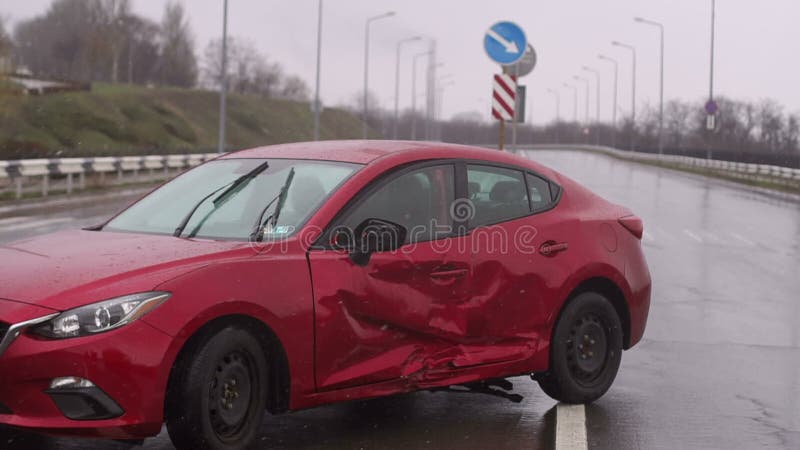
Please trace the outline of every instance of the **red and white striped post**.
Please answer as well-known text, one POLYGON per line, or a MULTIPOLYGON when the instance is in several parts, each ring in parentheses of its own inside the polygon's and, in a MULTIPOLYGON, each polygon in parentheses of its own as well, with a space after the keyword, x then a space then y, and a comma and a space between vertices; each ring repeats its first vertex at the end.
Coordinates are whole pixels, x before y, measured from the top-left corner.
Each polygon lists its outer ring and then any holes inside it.
POLYGON ((499 120, 499 150, 504 150, 505 132, 505 122, 515 119, 515 108, 517 84, 516 77, 512 75, 500 74, 494 75, 493 89, 492 112, 493 117, 499 120))

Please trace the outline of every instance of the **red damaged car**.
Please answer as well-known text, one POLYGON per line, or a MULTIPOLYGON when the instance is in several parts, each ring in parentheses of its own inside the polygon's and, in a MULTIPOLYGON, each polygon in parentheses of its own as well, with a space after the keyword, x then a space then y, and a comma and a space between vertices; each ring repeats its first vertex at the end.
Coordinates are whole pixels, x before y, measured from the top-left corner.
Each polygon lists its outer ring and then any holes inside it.
POLYGON ((363 141, 290 144, 235 152, 195 168, 158 188, 101 226, 37 237, 0 247, 0 424, 53 434, 135 440, 159 434, 163 423, 179 449, 240 449, 257 438, 265 410, 274 414, 330 403, 419 390, 453 388, 490 392, 507 377, 530 374, 552 398, 569 403, 591 403, 609 390, 620 365, 622 350, 631 348, 643 335, 649 307, 651 282, 641 247, 642 221, 625 208, 605 201, 558 172, 508 153, 447 144, 363 141))

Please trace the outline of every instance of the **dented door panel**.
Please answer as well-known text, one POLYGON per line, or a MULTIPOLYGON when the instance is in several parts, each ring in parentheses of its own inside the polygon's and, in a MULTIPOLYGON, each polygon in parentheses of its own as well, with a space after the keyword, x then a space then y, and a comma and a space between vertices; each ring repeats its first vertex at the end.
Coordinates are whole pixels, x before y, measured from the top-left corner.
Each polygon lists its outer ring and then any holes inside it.
POLYGON ((452 350, 453 344, 464 341, 466 327, 459 311, 460 306, 467 302, 470 291, 470 255, 452 250, 459 238, 449 238, 444 240, 411 244, 396 251, 373 254, 367 266, 361 267, 352 262, 346 252, 335 250, 310 251, 309 258, 314 282, 317 343, 316 349, 317 385, 320 390, 372 383, 422 374, 431 365, 446 365, 461 353, 452 350), (453 354, 448 357, 434 357, 449 351, 453 354), (444 272, 446 276, 436 276, 444 272))

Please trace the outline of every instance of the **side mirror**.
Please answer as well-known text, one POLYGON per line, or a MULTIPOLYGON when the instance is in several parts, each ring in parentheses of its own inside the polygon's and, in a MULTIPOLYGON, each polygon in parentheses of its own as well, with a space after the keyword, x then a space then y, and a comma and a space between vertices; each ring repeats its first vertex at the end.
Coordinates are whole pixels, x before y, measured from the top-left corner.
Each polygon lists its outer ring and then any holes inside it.
POLYGON ((376 252, 392 251, 397 249, 404 244, 407 236, 407 230, 404 226, 388 221, 374 218, 364 220, 353 232, 354 239, 350 255, 351 260, 356 264, 365 267, 368 263, 372 254, 376 252))

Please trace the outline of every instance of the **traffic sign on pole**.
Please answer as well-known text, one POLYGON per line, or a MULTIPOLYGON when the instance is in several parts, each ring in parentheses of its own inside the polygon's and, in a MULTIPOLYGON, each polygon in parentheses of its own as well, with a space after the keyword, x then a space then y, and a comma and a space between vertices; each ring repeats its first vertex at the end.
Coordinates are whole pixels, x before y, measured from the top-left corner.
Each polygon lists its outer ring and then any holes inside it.
POLYGON ((516 123, 523 124, 526 122, 526 86, 521 85, 517 85, 515 101, 516 117, 516 123))
POLYGON ((503 21, 494 24, 486 33, 484 40, 484 47, 487 54, 494 61, 502 65, 507 65, 514 64, 522 58, 527 48, 527 40, 523 30, 513 22, 503 21))
POLYGON ((535 67, 537 62, 537 55, 532 46, 528 43, 527 48, 522 57, 519 61, 513 64, 503 66, 503 72, 510 75, 515 75, 518 77, 524 77, 531 73, 535 67))
POLYGON ((718 110, 718 104, 712 99, 713 100, 708 100, 705 105, 705 112, 709 115, 715 115, 718 110))
POLYGON ((494 75, 492 107, 492 113, 493 117, 499 120, 514 120, 515 101, 517 86, 515 77, 511 75, 501 74, 494 75))

